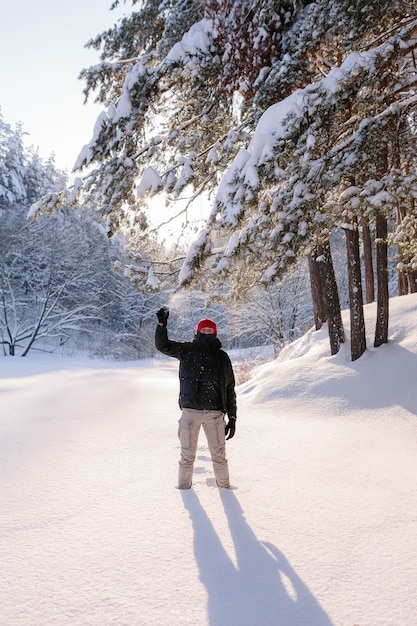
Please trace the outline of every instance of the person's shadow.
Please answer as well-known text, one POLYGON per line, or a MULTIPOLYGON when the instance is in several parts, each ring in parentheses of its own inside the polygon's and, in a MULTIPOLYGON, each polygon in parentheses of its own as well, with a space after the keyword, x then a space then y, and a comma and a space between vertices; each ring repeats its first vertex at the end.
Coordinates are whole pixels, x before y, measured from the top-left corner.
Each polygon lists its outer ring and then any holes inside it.
POLYGON ((333 626, 331 621, 307 587, 297 575, 281 552, 274 546, 269 543, 259 541, 245 520, 242 509, 233 491, 221 490, 219 492, 227 518, 235 549, 237 562, 237 567, 227 553, 208 516, 194 491, 181 491, 185 508, 189 511, 194 531, 194 547, 201 580, 205 585, 208 596, 208 616, 210 626, 313 626, 333 626))

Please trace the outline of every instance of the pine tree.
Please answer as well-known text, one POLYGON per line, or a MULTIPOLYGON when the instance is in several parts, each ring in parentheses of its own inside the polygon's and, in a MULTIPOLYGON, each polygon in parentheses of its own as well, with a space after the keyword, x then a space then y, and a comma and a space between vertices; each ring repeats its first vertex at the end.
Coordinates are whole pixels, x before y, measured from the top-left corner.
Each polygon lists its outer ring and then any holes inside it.
MULTIPOLYGON (((333 69, 321 80, 293 92, 283 100, 267 109, 261 118, 247 150, 240 153, 222 181, 208 225, 190 252, 181 278, 184 282, 200 271, 203 259, 209 259, 215 272, 238 270, 241 256, 245 254, 245 262, 258 270, 266 283, 282 274, 300 254, 308 253, 315 241, 324 244, 329 231, 346 223, 346 231, 355 232, 357 219, 374 222, 390 216, 395 210, 395 199, 403 194, 404 185, 414 190, 413 173, 404 174, 404 168, 396 169, 392 156, 399 147, 399 130, 406 138, 412 135, 411 120, 415 109, 413 60, 415 16, 405 11, 397 23, 399 5, 390 8, 384 5, 384 19, 374 28, 357 28, 356 37, 363 50, 346 56, 339 69, 333 69), (218 241, 229 236, 229 243, 219 251, 218 241)), ((386 293, 388 280, 385 254, 385 269, 378 265, 378 309, 384 331, 377 330, 376 343, 386 340, 387 316, 386 293)), ((400 162, 415 163, 409 139, 400 145, 400 162)), ((327 17, 334 15, 335 2, 325 14, 324 4, 317 3, 311 10, 310 16, 320 8, 327 17)), ((363 350, 364 329, 360 328, 359 346, 353 347, 353 359, 363 350)), ((348 246, 349 253, 353 255, 354 247, 348 246)), ((352 318, 362 325, 357 314, 352 318)), ((356 287, 352 285, 351 294, 356 294, 356 287)), ((351 306, 357 311, 357 303, 353 301, 351 306)), ((356 263, 351 255, 348 263, 356 263)))

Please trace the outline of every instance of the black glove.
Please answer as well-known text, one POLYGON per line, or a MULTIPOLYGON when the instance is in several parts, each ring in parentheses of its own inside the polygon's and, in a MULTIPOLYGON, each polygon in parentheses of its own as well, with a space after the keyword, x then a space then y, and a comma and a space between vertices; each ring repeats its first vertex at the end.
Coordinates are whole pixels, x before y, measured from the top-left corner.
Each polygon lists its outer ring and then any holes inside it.
POLYGON ((230 439, 234 436, 236 427, 236 419, 234 418, 230 419, 230 417, 225 429, 226 440, 230 439))
POLYGON ((169 308, 166 306, 164 306, 158 310, 156 314, 158 319, 158 322, 166 326, 169 315, 169 308))

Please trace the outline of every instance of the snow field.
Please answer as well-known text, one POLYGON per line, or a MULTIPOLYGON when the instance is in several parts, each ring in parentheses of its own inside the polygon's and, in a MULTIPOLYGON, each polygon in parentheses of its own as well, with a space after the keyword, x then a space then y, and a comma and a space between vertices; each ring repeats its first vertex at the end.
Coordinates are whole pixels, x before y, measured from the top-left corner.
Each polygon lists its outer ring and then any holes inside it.
MULTIPOLYGON (((200 439, 192 491, 175 490, 179 446, 177 436, 177 361, 165 359, 129 364, 48 357, 0 358, 0 549, 3 561, 0 588, 0 625, 17 626, 413 626, 417 612, 416 574, 417 502, 417 390, 415 384, 417 334, 414 328, 416 296, 394 299, 391 305, 391 342, 352 364, 345 346, 336 357, 329 357, 325 330, 309 334, 291 346, 280 359, 257 369, 252 379, 238 388, 237 436, 226 444, 234 491, 217 490, 203 433, 200 439)), ((372 336, 374 308, 367 306, 367 326, 372 336)))

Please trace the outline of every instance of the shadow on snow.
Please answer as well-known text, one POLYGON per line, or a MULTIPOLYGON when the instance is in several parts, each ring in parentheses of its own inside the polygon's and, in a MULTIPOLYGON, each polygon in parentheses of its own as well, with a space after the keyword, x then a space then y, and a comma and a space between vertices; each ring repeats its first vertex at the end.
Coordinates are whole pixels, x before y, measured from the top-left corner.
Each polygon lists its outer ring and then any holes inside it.
POLYGON ((194 490, 181 491, 185 508, 188 510, 194 531, 194 548, 201 579, 206 588, 208 596, 208 614, 210 626, 231 626, 235 624, 241 626, 311 626, 332 626, 332 622, 303 582, 297 575, 281 552, 272 544, 259 541, 245 520, 241 506, 233 491, 219 490, 236 552, 237 568, 228 555, 208 516, 194 490))

